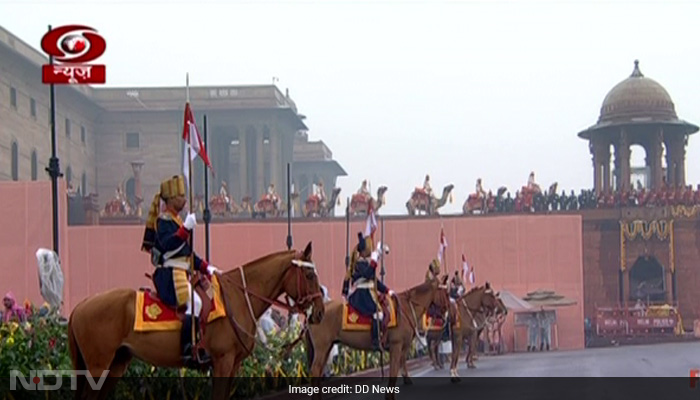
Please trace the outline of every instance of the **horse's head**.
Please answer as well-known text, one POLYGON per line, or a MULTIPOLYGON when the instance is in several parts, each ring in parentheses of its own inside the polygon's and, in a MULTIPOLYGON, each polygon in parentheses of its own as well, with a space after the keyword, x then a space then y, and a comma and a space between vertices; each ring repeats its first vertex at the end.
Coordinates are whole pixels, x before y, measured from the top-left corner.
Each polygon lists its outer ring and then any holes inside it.
POLYGON ((292 269, 296 271, 296 278, 292 280, 285 280, 283 289, 294 301, 297 305, 298 309, 305 310, 310 306, 312 307, 309 323, 316 324, 323 320, 324 312, 323 293, 319 281, 316 268, 312 260, 312 245, 310 241, 303 252, 298 252, 291 261, 292 269))
POLYGON ((486 282, 483 293, 481 297, 480 304, 481 308, 485 311, 488 316, 494 313, 498 306, 498 300, 495 293, 491 287, 489 282, 486 282))

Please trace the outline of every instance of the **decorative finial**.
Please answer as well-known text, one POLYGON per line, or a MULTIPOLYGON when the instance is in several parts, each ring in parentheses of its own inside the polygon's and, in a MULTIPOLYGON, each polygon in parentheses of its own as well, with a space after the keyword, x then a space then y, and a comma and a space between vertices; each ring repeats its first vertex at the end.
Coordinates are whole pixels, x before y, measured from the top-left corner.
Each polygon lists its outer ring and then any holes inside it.
POLYGON ((639 68, 639 60, 634 60, 634 69, 630 77, 644 77, 639 68))

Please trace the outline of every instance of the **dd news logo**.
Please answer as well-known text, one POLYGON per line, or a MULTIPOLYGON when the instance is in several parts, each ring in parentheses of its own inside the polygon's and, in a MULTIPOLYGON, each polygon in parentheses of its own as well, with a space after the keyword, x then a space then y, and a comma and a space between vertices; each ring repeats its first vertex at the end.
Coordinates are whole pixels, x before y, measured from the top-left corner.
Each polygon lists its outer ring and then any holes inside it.
POLYGON ((104 84, 106 80, 105 65, 91 64, 85 64, 102 56, 106 48, 106 41, 92 28, 80 25, 67 25, 52 29, 43 37, 41 43, 42 49, 59 63, 43 65, 42 72, 42 81, 46 84, 104 84))

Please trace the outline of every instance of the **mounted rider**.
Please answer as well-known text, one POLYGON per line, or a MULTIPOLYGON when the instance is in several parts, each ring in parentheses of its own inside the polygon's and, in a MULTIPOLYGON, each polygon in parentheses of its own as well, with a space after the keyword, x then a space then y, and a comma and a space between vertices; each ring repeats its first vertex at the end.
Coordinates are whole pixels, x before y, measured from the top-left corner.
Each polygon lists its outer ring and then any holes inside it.
POLYGON ((432 197, 433 192, 432 188, 430 184, 430 178, 428 174, 426 174, 425 179, 423 185, 423 189, 426 194, 430 197, 432 197))
POLYGON ((324 186, 323 180, 320 180, 318 184, 316 185, 315 186, 314 191, 314 195, 318 198, 320 207, 325 207, 327 202, 324 186))
POLYGON ((265 197, 271 201, 276 209, 279 209, 279 197, 275 189, 274 183, 270 183, 268 187, 267 193, 265 197))
POLYGON ((379 330, 384 332, 388 323, 388 314, 385 302, 386 298, 382 296, 382 303, 377 293, 391 296, 395 293, 384 285, 376 276, 377 263, 379 256, 379 252, 374 250, 371 237, 365 237, 362 233, 358 233, 359 241, 356 250, 352 253, 351 266, 347 272, 343 287, 343 295, 347 297, 348 302, 359 314, 373 318, 371 330, 372 344, 375 350, 380 350, 379 330))
POLYGON ((226 211, 231 211, 230 208, 230 199, 229 195, 226 181, 222 180, 220 189, 219 194, 225 202, 226 207, 226 211))
POLYGON ((476 187, 475 194, 477 199, 483 199, 486 197, 486 193, 482 186, 482 179, 478 178, 476 182, 476 187))
POLYGON ((365 196, 369 198, 371 195, 368 188, 368 184, 367 180, 363 180, 362 184, 360 188, 357 192, 357 194, 359 194, 365 196))
MULTIPOLYGON (((440 261, 434 258, 429 265, 425 277, 425 283, 435 282, 439 282, 440 268, 440 261)), ((440 311, 440 308, 437 304, 433 303, 429 307, 427 313, 428 316, 434 319, 442 319, 443 317, 440 311)))
POLYGON ((195 214, 188 213, 183 223, 179 215, 186 203, 185 192, 185 184, 183 176, 176 176, 162 182, 159 193, 155 195, 151 206, 141 249, 151 254, 152 263, 156 268, 152 278, 159 297, 164 303, 185 312, 181 334, 182 353, 183 363, 189 368, 199 368, 198 361, 203 365, 209 362, 207 354, 201 348, 197 358, 193 357, 192 328, 192 314, 194 311, 195 329, 199 333, 199 317, 202 307, 202 301, 197 292, 194 292, 194 308, 192 304, 192 286, 189 280, 191 257, 194 257, 194 269, 208 276, 218 270, 193 252, 189 244, 189 238, 197 223, 195 214), (166 205, 165 211, 159 213, 161 199, 166 205))

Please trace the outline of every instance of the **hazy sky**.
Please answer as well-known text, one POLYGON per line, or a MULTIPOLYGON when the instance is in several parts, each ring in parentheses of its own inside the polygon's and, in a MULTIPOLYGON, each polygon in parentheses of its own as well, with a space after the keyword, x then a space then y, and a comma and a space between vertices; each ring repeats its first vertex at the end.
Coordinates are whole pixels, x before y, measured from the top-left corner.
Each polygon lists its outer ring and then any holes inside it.
MULTIPOLYGON (((370 179, 373 193, 379 185, 388 185, 386 214, 406 214, 405 203, 414 187, 421 185, 427 172, 436 191, 453 182, 455 202, 442 208, 442 214, 459 213, 468 194, 474 191, 475 179, 482 177, 486 191, 505 185, 513 192, 526 183, 529 172, 535 170, 538 182, 545 188, 555 181, 566 190, 592 187, 592 165, 587 143, 575 135, 596 122, 604 96, 613 86, 631 74, 634 60, 639 58, 641 71, 668 89, 680 118, 700 125, 700 43, 697 29, 700 4, 687 1, 571 1, 454 1, 257 1, 246 2, 202 1, 60 1, 0 0, 0 24, 37 49, 48 25, 83 24, 96 28, 107 40, 107 50, 100 60, 107 65, 107 86, 181 86, 188 71, 191 85, 271 84, 274 75, 282 92, 287 88, 307 122, 310 140, 323 140, 350 176, 338 179, 343 199, 355 192, 364 178, 370 179)), ((700 183, 700 135, 691 136, 687 153, 687 180, 700 183)), ((643 151, 633 152, 633 161, 642 162, 643 151)))

